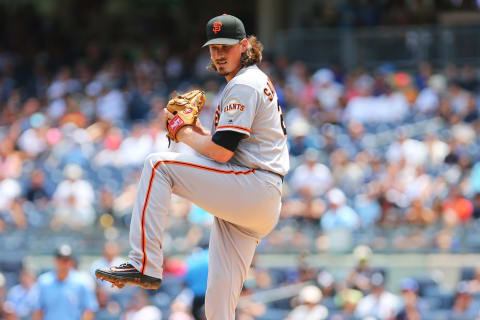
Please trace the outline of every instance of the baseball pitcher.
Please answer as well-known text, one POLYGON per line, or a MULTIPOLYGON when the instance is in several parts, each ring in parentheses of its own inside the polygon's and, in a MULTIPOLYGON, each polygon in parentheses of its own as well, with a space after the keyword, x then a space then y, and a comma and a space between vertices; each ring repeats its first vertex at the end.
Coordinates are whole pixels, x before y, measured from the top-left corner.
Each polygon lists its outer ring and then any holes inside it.
POLYGON ((147 157, 139 184, 130 229, 130 242, 132 249, 129 255, 129 262, 118 266, 95 271, 97 278, 109 281, 120 287, 126 284, 133 284, 146 288, 158 288, 161 282, 163 261, 162 250, 162 216, 167 214, 172 193, 184 197, 215 216, 210 238, 208 287, 207 287, 205 307, 207 320, 233 320, 238 299, 249 267, 260 239, 268 234, 277 223, 281 206, 281 193, 283 178, 289 168, 289 158, 286 140, 286 131, 274 86, 268 77, 256 65, 261 62, 263 46, 253 35, 247 38, 242 20, 230 15, 222 15, 209 20, 206 29, 207 41, 203 46, 209 48, 211 59, 208 69, 224 77, 227 81, 215 116, 214 129, 212 134, 202 126, 197 116, 206 101, 202 91, 195 91, 173 98, 166 107, 168 137, 176 142, 182 142, 197 151, 200 155, 191 155, 167 152, 152 154, 147 157))

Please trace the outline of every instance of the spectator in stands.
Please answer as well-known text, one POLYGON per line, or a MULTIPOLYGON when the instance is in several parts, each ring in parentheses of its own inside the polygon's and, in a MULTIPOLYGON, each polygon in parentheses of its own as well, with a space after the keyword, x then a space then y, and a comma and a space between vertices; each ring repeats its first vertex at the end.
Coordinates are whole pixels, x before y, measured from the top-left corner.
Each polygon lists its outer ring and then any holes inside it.
POLYGON ((411 166, 415 167, 420 166, 425 166, 427 159, 428 151, 424 142, 416 139, 409 138, 406 132, 402 129, 397 129, 397 140, 389 146, 386 156, 386 160, 390 163, 400 163, 403 161, 407 166, 411 166))
POLYGON ((140 124, 135 124, 132 129, 129 136, 125 137, 121 143, 119 150, 117 152, 117 157, 121 159, 120 166, 135 166, 139 167, 143 164, 144 160, 148 154, 152 152, 153 143, 154 143, 152 136, 148 133, 147 129, 144 125, 140 124))
POLYGON ((343 88, 341 84, 335 82, 335 76, 331 69, 323 68, 318 70, 313 74, 312 79, 316 93, 316 97, 320 104, 322 110, 327 111, 333 111, 338 112, 340 100, 343 94, 343 88))
POLYGON ((470 95, 468 102, 467 109, 467 110, 462 120, 478 132, 479 127, 478 120, 480 116, 479 111, 477 108, 477 103, 476 98, 474 95, 470 95))
POLYGON ((98 304, 98 309, 95 315, 95 320, 114 320, 119 319, 122 309, 118 302, 111 299, 111 295, 107 289, 100 286, 96 286, 95 293, 98 304))
POLYGON ((469 188, 472 193, 480 193, 480 162, 476 162, 473 166, 473 167, 470 174, 469 183, 470 184, 469 188))
POLYGON ((34 274, 31 270, 25 268, 20 271, 19 276, 19 283, 11 288, 8 292, 7 301, 13 305, 16 316, 22 319, 25 319, 31 317, 35 301, 37 300, 37 296, 38 292, 34 286, 36 281, 36 278, 34 274))
POLYGON ((374 118, 373 117, 374 121, 385 122, 401 122, 406 116, 408 112, 409 104, 404 92, 400 92, 390 84, 386 83, 384 87, 384 93, 379 96, 375 98, 376 105, 375 105, 378 109, 374 118), (388 105, 388 108, 384 107, 388 105))
POLYGON ((362 229, 368 229, 375 226, 376 223, 380 217, 381 209, 375 193, 371 191, 367 194, 360 194, 355 197, 355 206, 354 210, 358 213, 360 220, 362 229))
POLYGON ((336 188, 331 190, 327 193, 327 197, 329 208, 326 213, 322 216, 321 221, 321 226, 324 231, 328 231, 336 229, 347 229, 352 230, 358 227, 360 223, 357 213, 353 209, 347 205, 346 200, 345 194, 339 189, 336 188))
MULTIPOLYGON (((18 146, 21 151, 23 151, 28 158, 35 158, 39 156, 46 151, 48 147, 46 139, 46 133, 48 128, 46 123, 46 119, 45 115, 41 114, 36 114, 32 116, 33 120, 33 125, 29 128, 27 130, 23 131, 17 141, 18 146)), ((11 156, 15 156, 14 152, 11 156)))
POLYGON ((66 319, 87 320, 94 319, 94 314, 97 310, 98 306, 93 292, 88 286, 83 283, 83 278, 78 276, 77 272, 72 269, 73 259, 72 250, 69 245, 63 244, 55 250, 55 270, 42 274, 38 279, 38 295, 35 303, 33 317, 34 320, 49 320, 66 319))
POLYGON ((188 289, 185 289, 180 291, 180 292, 175 298, 170 305, 170 313, 169 320, 194 320, 194 319, 191 313, 191 303, 193 296, 192 292, 188 289))
POLYGON ((468 286, 469 284, 469 290, 472 294, 476 294, 480 292, 480 267, 477 267, 474 272, 474 277, 473 279, 469 281, 468 286))
POLYGON ((429 79, 427 87, 422 88, 418 95, 414 104, 414 108, 420 112, 424 114, 432 114, 438 109, 440 100, 438 95, 438 91, 434 90, 435 86, 442 85, 438 82, 442 80, 437 77, 439 76, 434 76, 429 79))
POLYGON ((449 99, 453 114, 458 118, 463 119, 468 112, 468 106, 471 94, 467 91, 463 89, 458 81, 451 81, 448 85, 448 99, 449 99))
POLYGON ((35 169, 30 176, 30 183, 26 191, 25 196, 26 200, 30 201, 40 208, 45 209, 47 205, 50 200, 51 196, 50 192, 47 189, 45 185, 45 176, 44 172, 39 169, 35 169))
POLYGON ((400 308, 400 301, 398 297, 384 288, 385 280, 381 272, 375 272, 371 278, 371 284, 372 288, 371 293, 364 297, 360 301, 356 309, 355 314, 356 316, 361 318, 368 317, 373 317, 378 319, 387 320, 396 316, 400 308))
POLYGON ((368 293, 370 290, 370 281, 371 277, 375 270, 370 265, 370 261, 372 256, 372 252, 371 248, 365 245, 359 245, 354 249, 353 254, 356 260, 356 265, 349 273, 346 279, 347 286, 350 288, 356 289, 364 293, 368 293))
POLYGON ((114 192, 107 185, 103 185, 98 191, 98 202, 97 206, 98 218, 98 222, 102 228, 106 229, 111 227, 116 223, 115 218, 113 205, 114 203, 114 192))
POLYGON ((318 151, 314 149, 306 149, 304 156, 305 163, 297 167, 292 174, 291 183, 294 192, 299 195, 304 199, 310 199, 317 196, 323 195, 332 185, 333 181, 330 169, 323 164, 318 162, 318 151))
POLYGON ((470 200, 466 199, 462 194, 460 188, 456 186, 451 186, 448 198, 443 201, 443 214, 444 220, 451 224, 461 223, 464 224, 468 222, 472 216, 474 208, 470 200))
POLYGON ((347 320, 356 319, 355 315, 355 311, 359 303, 363 297, 363 293, 359 290, 353 289, 346 286, 346 284, 341 284, 335 297, 334 301, 336 306, 339 311, 332 316, 331 320, 347 320))
POLYGON ((479 80, 477 76, 475 66, 470 64, 468 64, 463 67, 461 71, 459 82, 460 86, 466 90, 470 92, 476 92, 479 88, 480 81, 479 80))
MULTIPOLYGON (((95 279, 95 270, 99 268, 109 267, 113 266, 118 265, 124 260, 118 256, 120 249, 118 243, 113 241, 107 241, 103 246, 103 257, 98 259, 93 262, 90 268, 90 272, 91 276, 95 279)), ((110 283, 96 279, 97 285, 103 288, 109 292, 117 292, 119 288, 112 287, 110 283)))
POLYGON ((162 312, 155 306, 150 303, 150 298, 147 290, 138 290, 133 296, 129 306, 128 306, 123 319, 126 320, 162 320, 162 312))
POLYGON ((444 162, 445 158, 449 153, 450 150, 448 144, 441 140, 436 134, 432 133, 428 133, 425 138, 425 142, 428 152, 427 167, 434 169, 438 169, 444 162))
POLYGON ((17 229, 23 229, 27 227, 28 223, 26 214, 22 205, 22 201, 21 197, 22 193, 22 187, 17 179, 9 178, 3 179, 2 176, 3 172, 0 172, 0 231, 4 226, 9 225, 17 229))
POLYGON ((328 309, 324 306, 320 304, 322 296, 321 290, 317 287, 312 285, 308 285, 301 290, 299 294, 298 299, 299 305, 294 308, 287 316, 286 320, 320 320, 327 319, 328 315, 328 309))
POLYGON ((127 111, 127 103, 123 93, 117 88, 115 83, 111 79, 105 84, 103 84, 103 90, 102 95, 98 98, 97 105, 97 115, 98 119, 111 123, 116 123, 125 120, 127 111))
POLYGON ((431 64, 427 61, 422 61, 418 66, 418 70, 415 75, 414 79, 416 87, 421 90, 427 87, 429 79, 431 78, 433 72, 433 68, 431 64))
POLYGON ((334 298, 337 292, 335 279, 332 274, 326 271, 320 271, 317 276, 317 283, 322 293, 322 302, 328 309, 332 309, 334 306, 334 298))
POLYGON ((65 167, 64 172, 65 179, 58 185, 53 196, 56 209, 51 224, 52 228, 57 229, 65 225, 73 229, 80 229, 91 225, 95 219, 95 213, 93 205, 95 198, 95 194, 91 184, 86 180, 82 179, 83 174, 83 170, 78 164, 70 164, 65 167))
POLYGON ((436 221, 437 217, 433 210, 424 205, 420 199, 415 199, 417 200, 412 201, 411 206, 406 213, 406 222, 413 226, 413 225, 421 227, 425 227, 431 225, 436 221))
POLYGON ((396 315, 395 320, 418 320, 423 318, 427 308, 428 308, 423 301, 421 301, 418 295, 419 291, 419 286, 416 280, 410 278, 406 278, 401 281, 400 286, 401 291, 403 300, 403 306, 398 314, 396 315))
POLYGON ((378 104, 372 94, 374 82, 373 78, 366 73, 360 73, 362 74, 352 76, 350 87, 346 93, 346 98, 348 101, 343 115, 344 117, 344 121, 356 120, 362 123, 366 123, 374 121, 376 113, 379 109, 378 104))
POLYGON ((6 297, 7 286, 6 285, 6 280, 4 276, 0 272, 0 319, 5 320, 17 320, 19 319, 15 312, 15 306, 12 302, 8 301, 5 301, 6 297))
POLYGON ((19 178, 22 173, 23 156, 15 147, 16 142, 11 138, 7 136, 7 137, 0 138, 0 171, 5 178, 19 178))
POLYGON ((58 72, 55 78, 50 85, 47 90, 47 96, 50 102, 51 102, 48 107, 48 116, 56 120, 62 117, 66 110, 66 106, 65 97, 67 94, 76 92, 80 90, 80 82, 72 77, 72 73, 71 69, 67 66, 62 66, 58 72))
POLYGON ((288 141, 289 145, 290 155, 296 157, 303 155, 307 149, 314 147, 313 137, 309 133, 311 129, 310 125, 303 117, 299 117, 299 118, 295 120, 288 126, 287 131, 289 136, 288 141))
POLYGON ((467 282, 462 281, 457 284, 455 298, 450 317, 453 319, 477 319, 480 315, 480 306, 478 302, 473 300, 471 292, 467 282))

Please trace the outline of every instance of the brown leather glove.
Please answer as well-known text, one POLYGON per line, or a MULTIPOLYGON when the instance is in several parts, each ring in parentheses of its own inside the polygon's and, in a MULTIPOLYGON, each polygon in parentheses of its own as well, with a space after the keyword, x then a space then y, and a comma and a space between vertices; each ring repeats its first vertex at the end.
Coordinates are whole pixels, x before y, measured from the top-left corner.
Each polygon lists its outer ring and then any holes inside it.
POLYGON ((206 101, 205 93, 200 90, 193 90, 189 92, 172 98, 168 103, 166 107, 168 111, 175 115, 171 120, 167 120, 167 128, 168 132, 167 137, 177 142, 176 134, 181 127, 188 125, 194 125, 199 113, 202 109, 206 101))

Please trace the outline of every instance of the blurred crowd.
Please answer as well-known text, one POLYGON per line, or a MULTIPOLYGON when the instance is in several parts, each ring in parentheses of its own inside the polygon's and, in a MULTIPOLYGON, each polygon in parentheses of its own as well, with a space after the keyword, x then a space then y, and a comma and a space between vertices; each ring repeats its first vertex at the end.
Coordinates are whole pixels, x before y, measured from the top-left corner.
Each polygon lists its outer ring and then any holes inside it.
POLYGON ((387 25, 430 24, 439 22, 441 14, 446 12, 465 11, 474 12, 480 8, 480 3, 475 0, 449 0, 427 1, 405 1, 401 0, 385 1, 358 1, 354 0, 338 1, 325 0, 327 1, 313 1, 305 7, 299 23, 302 27, 367 26, 387 25))
MULTIPOLYGON (((275 83, 287 127, 292 168, 286 178, 282 216, 279 226, 263 243, 261 249, 278 250, 350 251, 356 244, 367 243, 376 250, 397 251, 475 252, 480 250, 480 241, 464 230, 477 229, 477 220, 480 216, 480 188, 478 92, 479 79, 474 65, 435 67, 426 61, 415 70, 397 70, 393 64, 384 64, 373 70, 359 68, 346 71, 335 65, 311 71, 302 61, 289 62, 285 57, 265 57, 261 66, 275 83)), ((224 84, 223 80, 206 71, 209 52, 205 51, 193 62, 195 73, 185 73, 183 60, 174 56, 163 57, 158 51, 142 51, 132 58, 119 48, 107 56, 97 42, 86 48, 85 57, 72 65, 49 67, 40 59, 30 73, 18 73, 19 58, 10 52, 0 53, 0 235, 23 229, 30 235, 42 229, 70 234, 88 232, 98 228, 111 238, 124 236, 128 226, 139 174, 144 160, 149 153, 163 151, 195 152, 182 144, 167 145, 161 111, 174 90, 182 92, 198 86, 206 91, 207 103, 200 117, 206 128, 211 126, 218 95, 224 84)), ((175 251, 187 251, 206 238, 212 218, 208 213, 183 199, 175 198, 166 224, 166 245, 175 251)))
MULTIPOLYGON (((424 61, 415 70, 398 70, 393 64, 384 64, 374 69, 344 70, 336 64, 313 70, 300 61, 290 61, 285 57, 266 56, 260 67, 273 79, 287 126, 292 168, 285 180, 282 215, 278 227, 259 245, 259 252, 351 252, 358 244, 367 244, 376 252, 428 252, 467 253, 480 251, 479 231, 480 203, 479 76, 475 64, 436 66, 424 61)), ((21 55, 5 50, 0 51, 0 233, 2 250, 49 253, 54 242, 68 238, 80 252, 99 254, 102 241, 89 241, 90 235, 119 242, 128 240, 128 227, 139 174, 146 156, 152 152, 167 151, 194 152, 182 144, 168 145, 161 111, 174 90, 182 92, 199 87, 206 91, 207 103, 200 116, 205 127, 210 127, 224 80, 205 70, 209 58, 206 50, 192 61, 160 50, 140 48, 132 52, 122 45, 108 51, 97 42, 86 45, 84 55, 69 65, 59 65, 40 53, 27 71, 21 55)), ((165 218, 164 247, 166 252, 190 252, 207 240, 212 217, 205 211, 183 199, 174 196, 169 216, 165 218)), ((370 291, 359 290, 366 298, 370 291)))
MULTIPOLYGON (((353 255, 355 260, 353 267, 339 274, 337 270, 329 270, 312 266, 305 254, 299 255, 296 267, 268 268, 258 266, 255 258, 248 272, 238 306, 236 319, 243 320, 372 320, 480 320, 480 268, 463 268, 454 289, 450 290, 444 286, 441 271, 401 279, 397 281, 387 281, 389 274, 386 269, 371 266, 372 250, 367 246, 362 245, 355 248, 353 255)), ((129 286, 119 289, 94 278, 95 268, 113 266, 124 260, 118 257, 119 248, 116 242, 105 242, 103 249, 103 256, 92 263, 88 272, 78 267, 78 257, 68 244, 63 244, 56 249, 52 258, 54 267, 49 270, 36 271, 26 266, 19 271, 18 284, 8 288, 4 277, 0 272, 0 319, 12 320, 41 319, 154 320, 205 320, 204 305, 208 271, 208 250, 205 246, 195 248, 187 258, 182 260, 166 256, 162 286, 157 290, 144 290, 134 286, 129 286)))

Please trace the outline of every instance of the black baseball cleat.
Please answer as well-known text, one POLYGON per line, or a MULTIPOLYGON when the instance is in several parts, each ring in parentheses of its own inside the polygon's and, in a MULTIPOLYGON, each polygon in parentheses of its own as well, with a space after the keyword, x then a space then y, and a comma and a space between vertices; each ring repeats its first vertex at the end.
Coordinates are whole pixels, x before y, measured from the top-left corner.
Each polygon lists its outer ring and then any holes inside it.
POLYGON ((101 280, 105 280, 111 282, 112 286, 116 286, 122 288, 127 284, 140 286, 145 289, 158 289, 162 281, 161 279, 160 279, 145 275, 138 271, 134 266, 129 263, 124 263, 120 265, 108 268, 102 268, 95 271, 96 278, 101 280))

